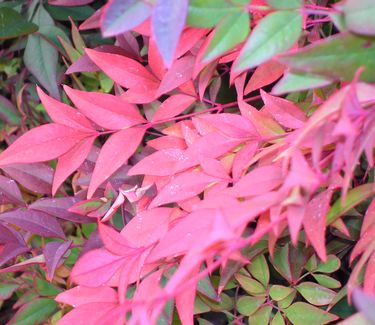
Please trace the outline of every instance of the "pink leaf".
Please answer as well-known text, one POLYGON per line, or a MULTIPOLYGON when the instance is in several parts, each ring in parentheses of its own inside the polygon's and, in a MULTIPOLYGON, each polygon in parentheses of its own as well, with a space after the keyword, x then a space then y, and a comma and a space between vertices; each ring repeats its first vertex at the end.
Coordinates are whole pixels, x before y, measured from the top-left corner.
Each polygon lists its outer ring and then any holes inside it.
POLYGON ((171 118, 180 114, 192 104, 197 100, 194 97, 182 94, 177 94, 171 96, 163 102, 156 112, 151 121, 157 121, 165 119, 171 118))
POLYGON ((201 155, 199 159, 201 167, 206 174, 214 177, 223 179, 230 180, 230 178, 224 167, 221 162, 215 159, 207 157, 202 156, 201 155))
POLYGON ((200 172, 186 172, 176 177, 167 185, 163 188, 151 203, 149 207, 154 207, 173 202, 178 202, 192 197, 199 194, 210 184, 219 180, 215 177, 213 177, 200 172))
POLYGON ((131 128, 123 130, 117 132, 110 137, 103 146, 98 157, 88 191, 88 198, 91 198, 97 188, 128 160, 131 157, 138 147, 143 138, 146 128, 131 128))
POLYGON ((90 251, 82 256, 77 262, 73 268, 71 273, 71 277, 75 283, 85 286, 92 287, 97 287, 102 285, 109 281, 125 261, 125 257, 123 256, 114 255, 105 249, 96 249, 90 251))
POLYGON ((75 146, 80 141, 86 137, 93 135, 89 133, 84 133, 78 130, 59 124, 47 124, 35 128, 29 131, 20 137, 9 147, 5 151, 0 154, 0 166, 2 166, 17 163, 31 163, 52 160, 64 154, 75 146))
POLYGON ((152 32, 160 53, 167 67, 170 67, 172 64, 181 33, 184 27, 188 9, 188 0, 182 0, 178 1, 172 0, 157 0, 152 15, 152 32))
POLYGON ((285 67, 277 61, 271 60, 262 64, 256 68, 245 88, 244 94, 246 95, 258 89, 268 85, 272 83, 278 79, 284 74, 285 67))
POLYGON ((51 97, 47 95, 37 86, 37 92, 40 99, 48 114, 55 123, 62 124, 72 128, 82 129, 87 131, 94 130, 89 120, 78 111, 67 105, 58 101, 51 97))
POLYGON ((149 155, 144 158, 130 169, 128 173, 130 175, 143 175, 141 174, 160 176, 166 176, 174 174, 177 163, 187 159, 187 157, 183 150, 175 148, 169 149, 163 149, 149 155))
POLYGON ((142 65, 136 61, 120 55, 100 52, 88 49, 86 49, 86 52, 94 63, 116 82, 122 86, 128 88, 133 88, 135 87, 140 88, 144 87, 157 88, 159 83, 157 79, 142 65))
POLYGON ((71 245, 73 243, 70 241, 66 241, 64 242, 50 242, 45 245, 43 252, 45 259, 47 271, 47 278, 50 282, 53 279, 55 271, 64 255, 67 251, 71 245))
POLYGON ((303 218, 303 223, 306 234, 312 245, 316 251, 319 257, 324 261, 326 260, 325 234, 326 226, 326 217, 328 210, 330 206, 330 202, 332 194, 332 190, 327 190, 322 192, 317 195, 307 204, 305 214, 303 218))
POLYGON ((285 99, 273 96, 272 96, 261 90, 261 95, 265 105, 265 111, 270 113, 274 118, 278 122, 284 126, 289 128, 297 129, 302 127, 307 119, 303 111, 295 104, 285 99))
POLYGON ((219 114, 208 114, 202 115, 196 118, 206 121, 218 130, 227 136, 235 138, 257 138, 258 134, 251 122, 247 119, 239 115, 235 114, 225 113, 219 114))
POLYGON ((157 93, 156 98, 182 85, 191 79, 192 75, 192 72, 195 60, 193 56, 186 56, 175 61, 172 66, 167 72, 161 82, 157 93))
POLYGON ((96 137, 94 136, 83 140, 79 143, 73 148, 69 151, 63 155, 59 157, 54 176, 52 191, 52 194, 55 195, 57 191, 60 186, 70 174, 77 170, 80 166, 85 160, 89 154, 96 137))
POLYGON ((258 167, 239 179, 239 180, 233 187, 228 189, 228 193, 237 197, 243 197, 259 195, 264 194, 276 188, 282 184, 283 178, 281 168, 273 165, 268 166, 258 167))
POLYGON ((134 245, 138 247, 147 246, 157 241, 167 232, 169 223, 169 219, 172 212, 172 208, 155 208, 150 210, 146 210, 139 213, 125 226, 121 232, 121 235, 134 245))
POLYGON ((140 114, 137 108, 133 105, 128 103, 119 97, 113 95, 96 92, 89 92, 76 90, 64 85, 64 90, 77 108, 90 119, 99 125, 107 129, 114 130, 131 127, 132 126, 144 122, 144 118, 140 114))
POLYGON ((94 288, 81 286, 76 286, 78 287, 73 288, 61 293, 56 296, 55 300, 61 303, 68 304, 77 307, 82 305, 89 304, 97 302, 108 303, 116 303, 118 299, 117 294, 115 290, 107 286, 102 286, 94 288))
POLYGON ((107 250, 114 254, 121 256, 126 256, 134 254, 136 250, 128 240, 113 228, 104 224, 100 222, 98 226, 99 231, 101 239, 107 250))
POLYGON ((95 0, 48 0, 48 2, 50 5, 61 6, 82 6, 90 3, 94 1, 95 0))
MULTIPOLYGON (((82 324, 82 320, 86 324, 91 324, 96 325, 103 324, 105 323, 101 323, 101 319, 108 315, 111 311, 117 307, 117 304, 113 303, 103 302, 94 302, 79 306, 68 313, 58 321, 57 325, 63 325, 82 324)), ((111 324, 116 324, 113 318, 111 324)))

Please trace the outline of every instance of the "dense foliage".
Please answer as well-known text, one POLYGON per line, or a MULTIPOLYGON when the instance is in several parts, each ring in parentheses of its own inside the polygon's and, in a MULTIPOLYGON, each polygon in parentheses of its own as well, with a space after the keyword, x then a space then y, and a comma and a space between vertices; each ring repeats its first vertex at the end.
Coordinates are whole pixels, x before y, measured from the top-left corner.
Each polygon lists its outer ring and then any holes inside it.
POLYGON ((175 324, 273 324, 374 324, 375 292, 375 222, 374 150, 375 138, 375 3, 371 0, 118 0, 103 1, 81 0, 20 1, 0 1, 0 70, 0 110, 2 151, 0 155, 0 279, 1 323, 18 324, 175 324))

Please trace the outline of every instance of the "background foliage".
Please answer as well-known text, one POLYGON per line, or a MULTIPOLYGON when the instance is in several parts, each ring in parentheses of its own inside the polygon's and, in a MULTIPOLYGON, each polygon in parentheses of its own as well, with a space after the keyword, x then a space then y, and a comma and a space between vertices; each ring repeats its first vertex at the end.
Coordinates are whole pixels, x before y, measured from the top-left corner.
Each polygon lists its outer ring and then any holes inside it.
POLYGON ((374 196, 375 64, 375 5, 372 0, 283 0, 116 0, 106 1, 80 0, 20 1, 0 1, 0 138, 4 150, 0 155, 0 293, 1 309, 0 324, 73 324, 82 319, 88 324, 191 324, 329 324, 374 324, 375 264, 375 206, 374 196))

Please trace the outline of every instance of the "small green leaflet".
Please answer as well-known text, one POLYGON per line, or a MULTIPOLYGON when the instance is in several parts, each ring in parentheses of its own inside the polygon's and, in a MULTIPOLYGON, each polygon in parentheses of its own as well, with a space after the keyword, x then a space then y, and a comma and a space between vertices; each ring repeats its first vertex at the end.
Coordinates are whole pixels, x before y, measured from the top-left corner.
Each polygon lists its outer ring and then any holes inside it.
POLYGON ((280 57, 279 61, 294 70, 321 75, 334 79, 347 80, 351 80, 356 72, 360 67, 366 68, 361 75, 361 80, 371 82, 375 82, 375 45, 372 39, 362 37, 347 33, 343 33, 336 36, 334 36, 306 47, 293 54, 288 54, 280 57))
POLYGON ((301 7, 303 3, 303 1, 301 0, 268 0, 266 1, 272 8, 277 9, 282 9, 280 10, 289 9, 296 9, 301 7))
POLYGON ((294 325, 317 324, 321 325, 326 324, 338 319, 338 317, 323 310, 303 302, 297 302, 293 304, 288 308, 283 311, 287 317, 291 322, 294 325))
POLYGON ((349 29, 350 30, 356 33, 366 35, 375 35, 375 18, 374 20, 375 12, 375 5, 374 0, 345 0, 343 8, 346 24, 349 29))
POLYGON ((187 24, 193 27, 204 28, 214 27, 223 17, 231 13, 235 13, 239 11, 239 8, 232 5, 226 0, 191 0, 189 4, 188 15, 187 20, 187 24))
POLYGON ((250 29, 250 18, 248 13, 239 11, 224 17, 222 21, 218 24, 215 30, 215 34, 204 56, 203 61, 207 62, 212 60, 220 56, 237 45, 245 40, 249 33, 250 29))
POLYGON ((245 70, 253 68, 267 61, 276 55, 284 52, 292 47, 299 38, 301 32, 302 20, 301 14, 296 11, 279 11, 270 14, 260 21, 253 31, 234 64, 233 70, 235 73, 239 73, 245 70))
POLYGON ((0 9, 0 39, 7 39, 14 38, 25 35, 30 34, 38 30, 38 26, 36 24, 29 22, 22 17, 18 12, 10 8, 4 7, 0 9))

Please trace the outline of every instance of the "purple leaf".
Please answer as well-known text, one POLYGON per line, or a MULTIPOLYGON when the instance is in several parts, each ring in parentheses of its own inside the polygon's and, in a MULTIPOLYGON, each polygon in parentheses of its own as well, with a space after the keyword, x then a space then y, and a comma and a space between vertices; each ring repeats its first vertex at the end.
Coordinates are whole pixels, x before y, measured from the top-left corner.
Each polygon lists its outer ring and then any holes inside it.
POLYGON ((51 195, 53 176, 54 170, 46 164, 42 163, 33 163, 31 164, 12 164, 2 168, 11 178, 15 180, 28 189, 39 194, 44 194, 51 195))
POLYGON ((63 198, 47 198, 36 201, 29 206, 29 209, 44 212, 54 217, 74 222, 81 223, 92 223, 93 219, 88 217, 82 216, 78 214, 67 211, 73 205, 81 200, 77 198, 73 197, 65 197, 63 198))
POLYGON ((64 255, 72 244, 72 241, 67 241, 63 242, 48 242, 44 248, 43 252, 45 259, 47 270, 47 280, 52 281, 55 271, 58 266, 64 255))
POLYGON ((28 210, 23 208, 10 211, 0 214, 0 220, 17 226, 24 230, 28 231, 34 234, 40 235, 46 237, 52 237, 65 238, 64 233, 60 225, 56 219, 50 215, 40 211, 28 210))
POLYGON ((95 0, 49 0, 48 3, 48 4, 58 6, 80 6, 84 5, 89 4, 95 0))
POLYGON ((21 271, 25 269, 27 267, 31 265, 39 264, 43 264, 45 261, 44 257, 43 255, 39 255, 24 261, 8 267, 0 270, 0 273, 15 272, 21 271))
POLYGON ((355 305, 359 311, 363 313, 363 315, 372 323, 370 324, 375 324, 375 316, 374 312, 375 308, 375 299, 362 291, 362 290, 358 288, 353 291, 353 300, 355 305))
POLYGON ((29 250, 24 241, 23 237, 16 231, 12 228, 9 228, 4 225, 0 225, 0 265, 4 264, 13 258, 29 250))
POLYGON ((11 204, 24 206, 26 205, 23 200, 22 195, 15 181, 6 177, 0 175, 0 204, 6 204, 10 203, 11 204))
POLYGON ((136 27, 145 21, 150 15, 152 10, 152 6, 144 1, 134 0, 110 0, 104 10, 102 18, 102 32, 105 37, 114 36, 130 30, 136 27))
POLYGON ((162 56, 163 60, 168 68, 171 66, 173 61, 175 52, 182 32, 184 27, 188 8, 188 0, 158 0, 152 14, 152 32, 161 56, 162 56))

